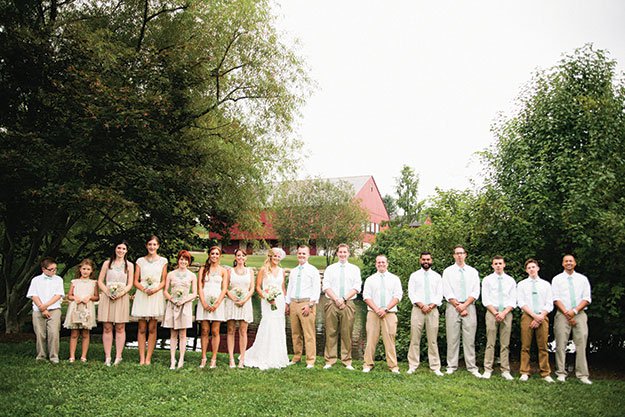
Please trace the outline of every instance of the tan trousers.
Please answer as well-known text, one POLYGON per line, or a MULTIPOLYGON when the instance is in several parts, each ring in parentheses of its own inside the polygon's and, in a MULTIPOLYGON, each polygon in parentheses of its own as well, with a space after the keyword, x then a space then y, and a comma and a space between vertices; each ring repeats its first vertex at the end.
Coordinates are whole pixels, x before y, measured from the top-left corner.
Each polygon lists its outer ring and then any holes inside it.
POLYGON ((437 307, 425 315, 420 308, 413 306, 411 314, 411 338, 408 353, 409 368, 418 368, 420 361, 420 344, 423 328, 425 325, 428 348, 428 356, 429 366, 432 371, 440 370, 441 366, 437 340, 439 328, 439 312, 437 307))
POLYGON ((587 314, 583 311, 575 316, 576 326, 570 326, 564 314, 559 311, 555 314, 554 327, 554 331, 556 343, 556 375, 567 375, 565 366, 566 350, 570 335, 572 330, 573 335, 573 339, 576 349, 575 373, 577 378, 588 377, 589 373, 586 356, 586 352, 588 333, 587 314))
POLYGON ((500 356, 500 368, 502 372, 510 372, 509 357, 509 347, 512 323, 512 312, 509 312, 506 316, 503 322, 497 322, 495 316, 491 312, 487 310, 485 315, 486 327, 486 337, 487 335, 486 348, 484 358, 484 367, 485 371, 492 372, 493 368, 495 352, 495 348, 497 337, 497 333, 499 330, 500 356))
POLYGON ((448 303, 446 309, 446 325, 447 347, 447 368, 455 371, 458 367, 460 340, 462 332, 462 342, 464 358, 467 370, 471 372, 479 370, 476 364, 475 345, 475 336, 477 328, 477 318, 475 305, 471 304, 466 310, 469 314, 463 318, 452 305, 448 303))
POLYGON ((326 338, 325 343, 324 358, 326 364, 333 365, 337 360, 338 340, 340 335, 341 357, 342 363, 346 366, 351 365, 352 359, 352 334, 354 322, 354 315, 355 309, 353 301, 347 301, 343 310, 339 309, 333 301, 327 300, 324 307, 325 313, 326 338))
POLYGON ((549 327, 549 320, 547 316, 537 329, 531 329, 530 324, 534 318, 523 312, 521 319, 521 353, 520 374, 530 374, 530 351, 534 333, 536 336, 536 341, 538 349, 539 365, 540 373, 541 377, 547 377, 551 372, 549 362, 548 350, 547 350, 549 327))
POLYGON ((313 306, 308 316, 304 317, 302 313, 303 307, 307 305, 308 301, 304 302, 290 302, 290 317, 294 355, 292 359, 293 362, 299 362, 303 354, 304 346, 306 351, 306 363, 314 366, 316 355, 316 331, 315 327, 316 313, 316 306, 313 306))
POLYGON ((36 336, 37 359, 41 360, 45 359, 49 356, 50 361, 55 362, 59 362, 59 343, 61 320, 61 309, 49 310, 51 316, 48 320, 40 311, 33 311, 32 318, 34 332, 36 336), (47 347, 48 355, 46 355, 46 349, 47 347))
POLYGON ((370 368, 374 366, 375 353, 377 344, 381 333, 385 350, 386 359, 389 370, 398 369, 396 355, 395 340, 397 328, 397 317, 395 313, 387 312, 383 319, 372 311, 368 311, 366 323, 366 345, 364 355, 364 366, 370 368))

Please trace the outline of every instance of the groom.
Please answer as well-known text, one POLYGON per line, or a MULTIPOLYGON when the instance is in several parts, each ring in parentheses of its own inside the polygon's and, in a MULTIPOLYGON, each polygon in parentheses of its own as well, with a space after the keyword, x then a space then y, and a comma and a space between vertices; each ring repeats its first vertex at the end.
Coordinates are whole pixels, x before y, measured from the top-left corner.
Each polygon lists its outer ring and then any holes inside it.
POLYGON ((316 305, 319 299, 321 288, 319 271, 307 261, 310 255, 309 247, 301 244, 297 249, 298 266, 292 269, 289 276, 286 298, 286 314, 290 315, 293 347, 294 355, 290 364, 300 362, 303 353, 303 349, 305 345, 307 369, 314 368, 316 354, 316 336, 315 329, 316 305))

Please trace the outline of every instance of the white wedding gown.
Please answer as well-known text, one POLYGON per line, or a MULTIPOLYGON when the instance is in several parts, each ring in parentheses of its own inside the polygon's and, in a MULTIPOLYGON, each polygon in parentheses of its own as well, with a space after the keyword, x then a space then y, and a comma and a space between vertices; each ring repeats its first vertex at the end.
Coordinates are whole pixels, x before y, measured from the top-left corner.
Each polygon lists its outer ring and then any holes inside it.
POLYGON ((263 290, 271 286, 278 288, 281 294, 276 298, 275 302, 277 309, 271 311, 271 305, 263 298, 261 301, 261 309, 262 317, 258 328, 253 346, 246 351, 244 365, 247 367, 254 367, 262 370, 274 368, 283 368, 287 366, 289 362, 287 352, 285 318, 285 303, 284 294, 282 294, 282 285, 284 277, 282 268, 278 268, 276 276, 268 274, 264 277, 263 290))

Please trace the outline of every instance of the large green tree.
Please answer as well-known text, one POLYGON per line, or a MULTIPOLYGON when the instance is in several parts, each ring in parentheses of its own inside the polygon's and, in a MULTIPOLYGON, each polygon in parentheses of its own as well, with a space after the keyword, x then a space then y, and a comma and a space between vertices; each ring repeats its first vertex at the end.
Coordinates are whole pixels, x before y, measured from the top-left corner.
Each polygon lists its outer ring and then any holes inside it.
POLYGON ((128 238, 136 254, 141 252, 143 238, 150 233, 158 233, 171 249, 192 238, 191 228, 197 224, 218 232, 234 222, 245 224, 264 200, 266 177, 285 168, 286 155, 293 143, 288 136, 309 84, 300 59, 280 41, 268 1, 159 1, 155 0, 87 1, 1 0, 0 5, 0 180, 0 308, 7 332, 18 331, 30 308, 24 296, 30 278, 38 272, 38 258, 48 255, 56 257, 68 270, 86 255, 101 259, 115 239, 128 238))
POLYGON ((423 202, 418 200, 418 196, 419 176, 415 172, 413 168, 407 165, 403 165, 398 178, 396 178, 396 186, 395 188, 397 197, 396 202, 396 207, 402 213, 395 219, 394 223, 402 225, 407 225, 420 220, 420 216, 423 206, 423 202))

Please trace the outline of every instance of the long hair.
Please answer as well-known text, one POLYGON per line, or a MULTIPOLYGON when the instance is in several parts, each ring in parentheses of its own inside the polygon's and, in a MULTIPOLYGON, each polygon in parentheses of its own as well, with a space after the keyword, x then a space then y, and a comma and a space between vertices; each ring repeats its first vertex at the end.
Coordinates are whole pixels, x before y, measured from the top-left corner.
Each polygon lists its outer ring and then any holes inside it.
POLYGON ((219 251, 220 258, 222 254, 222 249, 217 246, 213 246, 209 248, 207 258, 203 267, 203 271, 204 271, 202 276, 201 279, 204 279, 210 269, 210 253, 215 249, 219 251))
MULTIPOLYGON (((237 265, 236 257, 238 252, 242 252, 244 256, 247 256, 247 253, 241 249, 240 248, 236 250, 235 250, 234 254, 233 267, 236 267, 237 265)), ((246 262, 244 262, 244 267, 246 266, 246 262)))
POLYGON ((122 240, 122 241, 118 243, 114 246, 110 257, 109 258, 109 269, 113 269, 113 263, 116 259, 117 258, 116 251, 116 247, 122 244, 126 246, 127 251, 125 254, 123 259, 124 263, 124 272, 127 273, 127 267, 128 267, 127 263, 127 259, 129 246, 127 241, 126 240, 122 240))
POLYGON ((271 273, 272 266, 271 259, 274 254, 278 254, 280 256, 281 260, 283 259, 285 255, 284 251, 280 248, 271 248, 267 255, 267 257, 264 262, 263 267, 267 272, 271 273))
POLYGON ((82 260, 80 264, 76 267, 75 278, 80 280, 81 276, 80 270, 83 265, 89 265, 92 269, 89 279, 93 278, 95 271, 95 263, 90 259, 87 258, 82 260))

